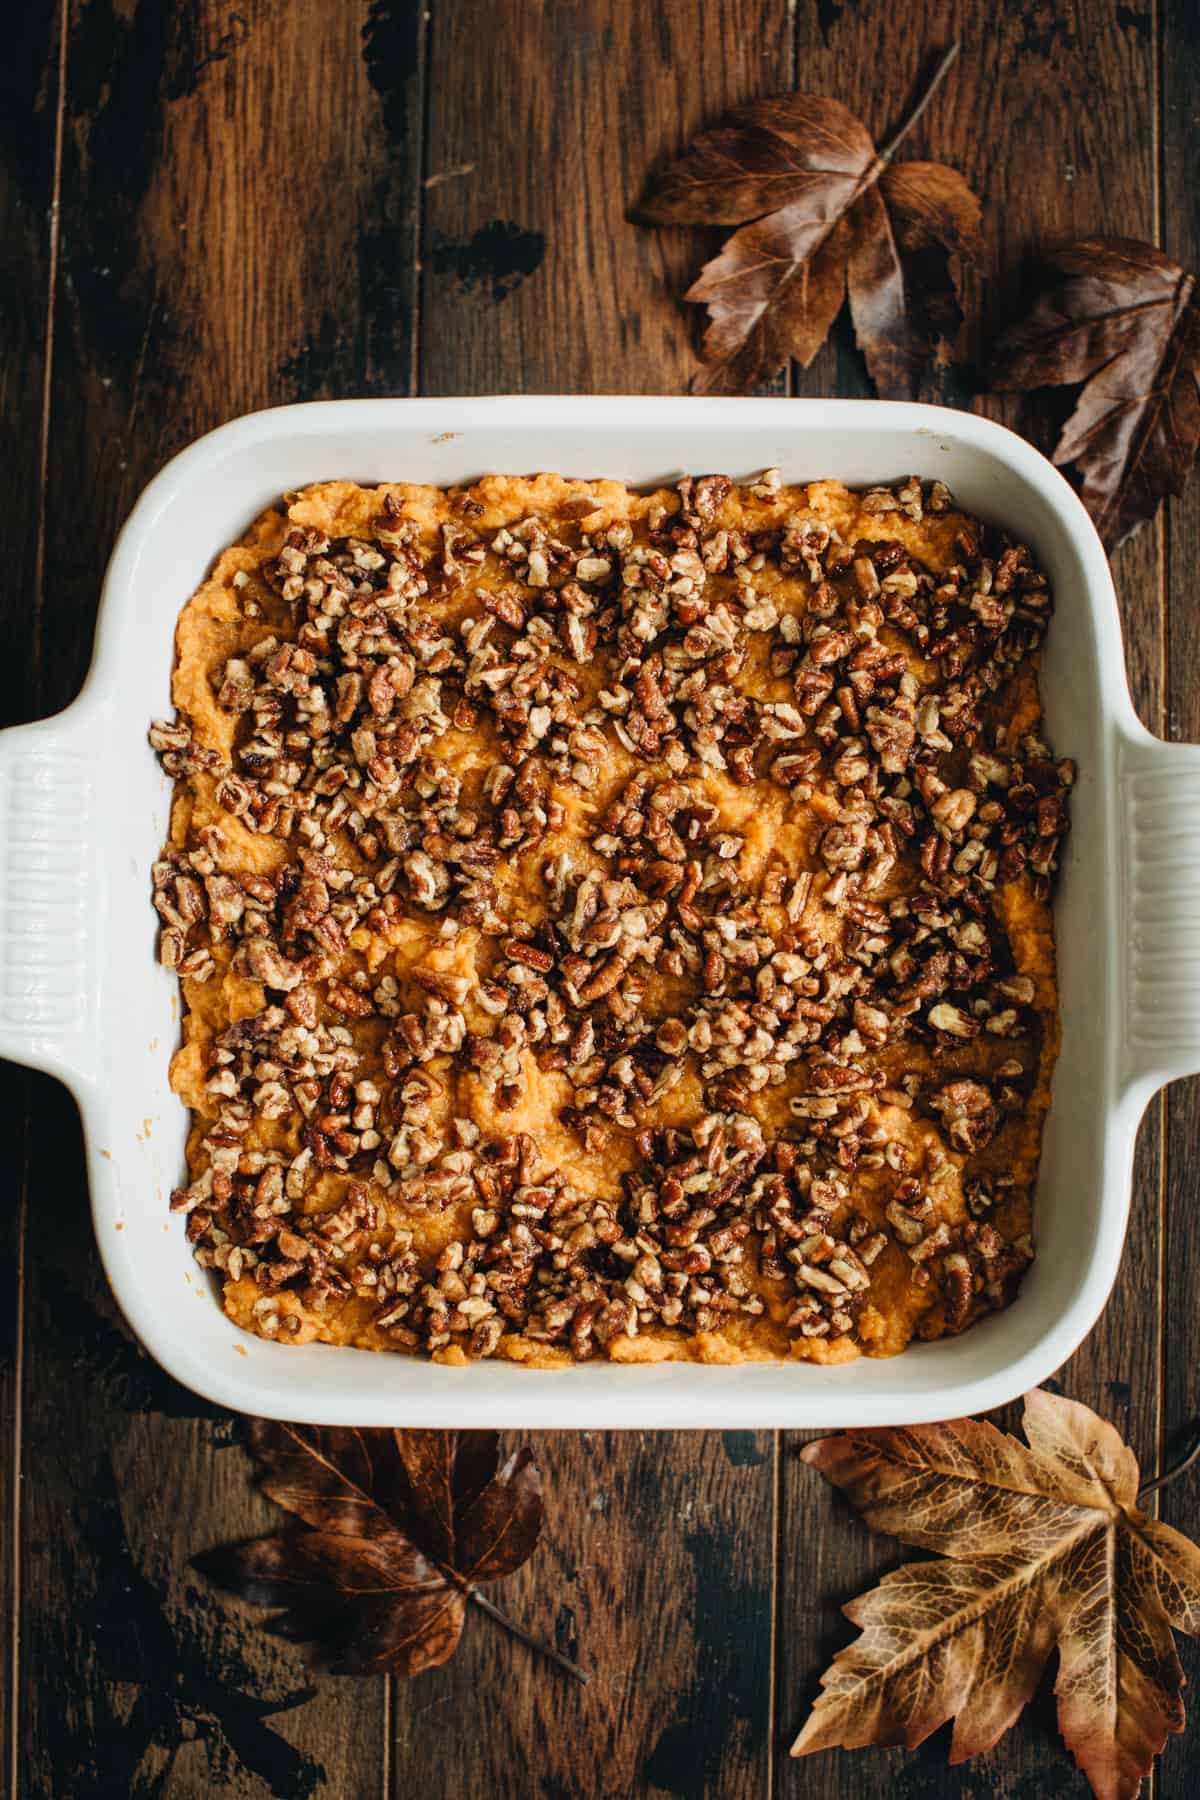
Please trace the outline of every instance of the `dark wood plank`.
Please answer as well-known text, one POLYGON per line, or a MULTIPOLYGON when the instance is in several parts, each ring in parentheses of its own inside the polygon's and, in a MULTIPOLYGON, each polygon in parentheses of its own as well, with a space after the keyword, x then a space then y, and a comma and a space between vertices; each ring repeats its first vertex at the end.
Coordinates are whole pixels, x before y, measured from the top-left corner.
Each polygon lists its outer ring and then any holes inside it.
MULTIPOLYGON (((778 0, 743 0, 718 10, 698 0, 669 0, 644 11, 606 0, 583 11, 496 1, 435 10, 430 65, 431 112, 425 173, 420 391, 681 391, 691 372, 690 324, 675 300, 698 256, 694 234, 649 232, 625 222, 651 164, 735 100, 791 84, 789 9, 778 0)), ((522 1623, 562 1639, 597 1675, 589 1689, 574 1689, 476 1619, 454 1663, 395 1694, 395 1793, 525 1792, 532 1796, 678 1794, 760 1795, 767 1783, 773 1528, 773 1446, 770 1434, 621 1436, 535 1438, 545 1476, 549 1519, 543 1549, 501 1596, 522 1623), (450 1725, 483 1694, 498 1697, 479 1731, 450 1725)))
MULTIPOLYGON (((156 463, 195 432, 253 404, 323 393, 406 391, 409 384, 420 25, 416 4, 223 11, 210 4, 135 20, 95 0, 75 17, 50 518, 70 521, 52 543, 46 706, 68 699, 82 670, 98 572, 116 523, 156 463)), ((379 1793, 382 1698, 368 1686, 332 1684, 292 1707, 308 1679, 294 1654, 268 1646, 186 1572, 189 1551, 260 1522, 227 1424, 154 1371, 118 1323, 94 1269, 76 1125, 64 1095, 39 1081, 27 1349, 31 1396, 26 1416, 26 1653, 41 1678, 25 1687, 23 1757, 29 1792, 209 1794, 379 1793)), ((790 83, 784 5, 665 0, 651 18, 615 4, 531 16, 510 3, 436 9, 420 382, 425 392, 568 388, 679 391, 690 368, 690 325, 673 299, 698 263, 702 239, 638 231, 622 218, 650 162, 735 98, 790 83)), ((772 1476, 769 1436, 729 1437, 542 1437, 550 1524, 537 1558, 497 1598, 598 1671, 591 1689, 577 1692, 477 1617, 454 1664, 395 1694, 395 1789, 560 1795, 767 1792, 772 1476)), ((967 10, 963 69, 911 147, 959 161, 990 201, 985 312, 996 313, 1012 283, 994 276, 1033 232, 1153 231, 1149 14, 1056 4, 967 10)), ((783 1566, 777 1752, 783 1752, 830 1650, 847 1637, 834 1606, 887 1565, 879 1546, 795 1463, 793 1445, 781 1468, 783 1566)), ((1157 1119, 1143 1135, 1131 1251, 1106 1322, 1062 1376, 1063 1388, 1108 1412, 1154 1466, 1159 1335, 1145 1298, 1157 1292, 1157 1119)), ((880 129, 900 115, 925 54, 960 27, 947 3, 924 13, 920 40, 894 8, 802 3, 797 28, 805 84, 843 95, 880 129)), ((1004 1748, 967 1773, 943 1771, 944 1742, 925 1755, 775 1761, 778 1791, 852 1796, 891 1781, 908 1792, 1030 1795, 1078 1790, 1043 1705, 1004 1748)), ((1193 1094, 1173 1098, 1166 1369, 1169 1433, 1200 1408, 1191 1358, 1197 1247, 1188 1219, 1196 1116, 1193 1094)), ((1167 245, 1196 259, 1197 226, 1182 176, 1195 163, 1194 91, 1186 80, 1187 8, 1168 0, 1167 245)), ((1159 539, 1149 534, 1119 562, 1137 701, 1152 725, 1161 715, 1159 539)), ((1195 624, 1176 606, 1171 617, 1176 723, 1189 736, 1195 624)), ((801 381, 801 392, 862 391, 860 363, 844 336, 801 381)), ((0 630, 13 632, 2 679, 17 687, 21 585, 4 583, 0 630)), ((1191 511, 1171 560, 1178 593, 1200 545, 1191 511)), ((1195 1531, 1195 1484, 1165 1497, 1165 1514, 1195 1531)), ((938 398, 969 393, 970 369, 942 377, 938 398)), ((1163 1793, 1183 1768, 1179 1746, 1164 1763, 1163 1793)), ((22 394, 40 379, 21 358, 22 394)))
MULTIPOLYGON (((1174 1461, 1182 1445, 1200 1426, 1200 1364, 1197 1357, 1197 1296, 1200 1286, 1200 1080, 1175 1083, 1167 1090, 1168 1150, 1165 1181, 1162 1453, 1166 1465, 1174 1461)), ((1200 19, 1191 0, 1167 0, 1163 10, 1163 249, 1194 271, 1200 269, 1200 201, 1195 190, 1194 172, 1200 152, 1200 19)), ((1200 551, 1200 488, 1194 475, 1185 495, 1166 504, 1168 736, 1192 742, 1200 741, 1200 613, 1196 602, 1195 572, 1200 551)), ((1200 1477, 1194 1472, 1160 1494, 1161 1516, 1194 1538, 1200 1538, 1200 1477)), ((1189 1680, 1193 1734, 1196 1730, 1197 1686, 1200 1682, 1200 1643, 1183 1640, 1179 1649, 1189 1680)), ((1175 1785, 1161 1784, 1160 1793, 1184 1794, 1185 1752, 1170 1759, 1175 1785)))
POLYGON ((696 313, 677 304, 713 234, 650 231, 626 221, 652 165, 737 100, 791 86, 790 10, 783 0, 733 0, 718 7, 696 0, 662 0, 643 8, 606 0, 583 9, 475 0, 435 11, 430 72, 430 122, 425 195, 420 378, 422 392, 680 392, 695 366, 690 343, 696 313))
MULTIPOLYGON (((239 412, 278 401, 359 392, 406 392, 410 379, 422 21, 418 6, 300 4, 130 9, 98 3, 72 5, 50 458, 43 709, 69 701, 85 668, 99 578, 116 528, 149 475, 189 439, 239 412)), ((77 1121, 62 1090, 39 1083, 34 1116, 26 1300, 21 1642, 34 1676, 23 1683, 20 1764, 29 1794, 209 1796, 377 1795, 385 1783, 385 1684, 359 1683, 348 1706, 339 1683, 314 1683, 299 1654, 262 1636, 251 1615, 219 1601, 187 1568, 191 1553, 258 1527, 271 1511, 254 1497, 228 1420, 188 1395, 149 1364, 117 1317, 94 1255, 77 1121)))
POLYGON ((594 1672, 586 1688, 561 1675, 480 1615, 469 1618, 462 1645, 453 1662, 396 1691, 394 1720, 394 1794, 451 1800, 463 1794, 527 1795, 533 1800, 669 1794, 748 1800, 765 1792, 770 1670, 770 1549, 773 1533, 773 1441, 770 1433, 540 1434, 530 1439, 545 1476, 547 1519, 542 1544, 526 1568, 490 1593, 511 1617, 594 1672))
MULTIPOLYGON (((6 551, 0 570, 0 723, 23 722, 37 707, 37 663, 32 600, 38 589, 45 367, 59 98, 58 6, 51 0, 25 8, 0 71, 0 460, 11 485, 7 508, 6 551)), ((0 1791, 18 1768, 12 1700, 19 1673, 16 1543, 21 1523, 20 1444, 21 1225, 26 1207, 31 1076, 0 1064, 0 1313, 0 1464, 5 1469, 0 1538, 0 1791)))
MULTIPOLYGON (((926 397, 978 409, 1017 427, 1048 449, 1055 431, 1044 404, 975 397, 986 340, 1018 296, 1022 263, 1039 242, 1104 230, 1151 238, 1155 228, 1154 45, 1144 17, 1091 0, 996 8, 945 0, 908 12, 874 0, 843 6, 803 0, 797 14, 798 60, 804 84, 844 99, 883 139, 904 116, 937 53, 956 37, 963 43, 959 64, 900 154, 944 160, 961 169, 984 201, 983 252, 965 287, 966 330, 960 362, 933 378, 926 397)), ((791 1763, 786 1747, 808 1710, 821 1669, 852 1634, 838 1607, 903 1559, 871 1537, 796 1457, 796 1444, 787 1440, 781 1467, 781 1544, 799 1549, 782 1557, 778 1678, 777 1792, 782 1796, 875 1796, 886 1786, 903 1794, 1027 1796, 1080 1792, 1081 1781, 1055 1736, 1052 1705, 1043 1696, 999 1748, 966 1771, 947 1768, 948 1731, 910 1757, 899 1752, 833 1753, 791 1763)), ((1128 1434, 1148 1468, 1154 1464, 1158 1425, 1158 1225, 1161 1137, 1157 1104, 1140 1135, 1130 1236, 1120 1279, 1101 1324, 1059 1376, 1062 1391, 1097 1408, 1128 1434)), ((1153 531, 1120 553, 1117 569, 1133 693, 1143 718, 1157 730, 1162 717, 1161 544, 1153 531)), ((836 341, 796 383, 800 393, 869 393, 844 319, 836 341)), ((1017 1408, 1001 1422, 1015 1426, 1017 1408)))

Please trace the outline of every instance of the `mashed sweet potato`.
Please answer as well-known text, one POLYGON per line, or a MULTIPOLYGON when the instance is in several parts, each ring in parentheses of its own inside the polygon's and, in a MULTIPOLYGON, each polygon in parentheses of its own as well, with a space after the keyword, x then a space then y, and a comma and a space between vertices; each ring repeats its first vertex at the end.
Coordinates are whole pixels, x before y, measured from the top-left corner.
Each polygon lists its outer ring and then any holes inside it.
POLYGON ((611 482, 493 476, 466 490, 324 482, 268 511, 223 555, 180 617, 173 693, 178 717, 150 734, 177 784, 169 843, 153 875, 164 961, 179 970, 186 1011, 172 1081, 192 1116, 188 1182, 173 1195, 200 1263, 219 1272, 229 1316, 262 1336, 548 1365, 600 1354, 622 1361, 889 1355, 1007 1303, 1031 1254, 1031 1199, 1058 1035, 1050 890, 1071 772, 1041 743, 1036 665, 1050 594, 1026 550, 960 514, 937 483, 854 494, 833 481, 787 488, 773 472, 740 487, 717 475, 645 495, 611 482))

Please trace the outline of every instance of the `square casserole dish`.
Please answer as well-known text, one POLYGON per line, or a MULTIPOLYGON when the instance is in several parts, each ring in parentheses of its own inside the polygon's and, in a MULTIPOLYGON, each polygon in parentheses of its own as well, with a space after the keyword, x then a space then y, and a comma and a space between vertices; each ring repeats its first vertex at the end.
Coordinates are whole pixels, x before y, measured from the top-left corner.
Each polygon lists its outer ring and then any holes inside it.
POLYGON ((1200 746, 1166 746, 1140 727, 1128 698, 1114 588, 1102 546, 1075 493, 1040 454, 995 423, 945 409, 873 402, 612 397, 346 401, 284 408, 237 419, 184 450, 150 483, 123 529, 107 572, 90 675, 77 701, 56 718, 0 733, 0 1054, 56 1074, 76 1096, 85 1129, 95 1230, 107 1275, 126 1318, 150 1354, 187 1387, 230 1409, 320 1423, 457 1427, 827 1427, 927 1421, 1001 1405, 1054 1372, 1098 1319, 1117 1270, 1128 1215, 1133 1138, 1146 1101, 1164 1080, 1200 1069, 1200 746), (348 1348, 282 1345, 246 1336, 223 1315, 212 1280, 197 1269, 167 1198, 183 1174, 187 1114, 168 1086, 168 1062, 180 1035, 175 978, 157 965, 149 870, 167 834, 170 787, 146 741, 150 718, 169 714, 175 619, 217 555, 280 493, 328 478, 456 484, 489 472, 561 474, 647 486, 717 469, 739 479, 772 465, 791 483, 826 477, 865 487, 913 474, 946 482, 962 507, 1027 539, 1052 580, 1056 607, 1042 670, 1050 742, 1080 768, 1056 911, 1063 1033, 1035 1205, 1036 1259, 1013 1305, 959 1337, 914 1346, 900 1357, 831 1367, 791 1364, 621 1366, 599 1361, 556 1372, 485 1360, 462 1369, 348 1348))

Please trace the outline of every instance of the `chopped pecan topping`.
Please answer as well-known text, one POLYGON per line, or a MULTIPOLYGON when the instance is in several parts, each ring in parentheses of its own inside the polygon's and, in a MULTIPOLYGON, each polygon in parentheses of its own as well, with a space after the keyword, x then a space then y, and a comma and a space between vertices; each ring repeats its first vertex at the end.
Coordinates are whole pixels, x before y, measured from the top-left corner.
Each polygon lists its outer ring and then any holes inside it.
POLYGON ((206 676, 219 727, 182 717, 149 732, 166 771, 193 794, 152 877, 162 965, 178 972, 203 1022, 190 1182, 171 1196, 200 1262, 219 1270, 255 1330, 280 1340, 335 1332, 342 1316, 396 1347, 492 1357, 514 1337, 577 1357, 616 1355, 642 1332, 722 1333, 736 1317, 818 1355, 822 1342, 872 1343, 874 1301, 905 1277, 928 1328, 956 1332, 1009 1296, 1029 1257, 1027 1191, 1002 1171, 1009 1130, 1036 1076, 1052 985, 1017 954, 1005 896, 1048 897, 1075 775, 1035 734, 1013 732, 1015 672, 1028 667, 1048 624, 1050 590, 1026 548, 951 513, 947 490, 913 479, 859 497, 859 537, 769 470, 745 489, 714 473, 627 507, 579 484, 545 517, 498 501, 487 485, 421 507, 388 490, 341 536, 319 529, 299 503, 264 556, 241 548, 231 590, 238 622, 206 676), (529 1104, 544 1113, 550 1155, 519 1125, 529 1104), (932 568, 913 546, 950 544, 932 568))

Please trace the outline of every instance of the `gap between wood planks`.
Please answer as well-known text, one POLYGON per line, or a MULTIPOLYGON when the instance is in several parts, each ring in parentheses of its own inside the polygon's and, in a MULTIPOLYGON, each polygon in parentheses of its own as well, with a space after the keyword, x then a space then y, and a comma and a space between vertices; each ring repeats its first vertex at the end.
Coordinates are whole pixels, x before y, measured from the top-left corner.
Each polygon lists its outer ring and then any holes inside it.
MULTIPOLYGON (((22 1497, 24 1354, 27 1219, 31 1155, 32 1113, 28 1070, 18 1075, 22 1087, 20 1172, 16 1214, 16 1291, 14 1315, 13 1429, 12 1434, 10 1518, 11 1540, 10 1701, 10 1791, 15 1800, 19 1792, 21 1696, 22 1497)), ((34 571, 34 600, 31 636, 31 677, 36 716, 42 712, 42 628, 45 600, 47 506, 52 382, 65 118, 69 0, 58 0, 57 27, 56 89, 52 184, 48 217, 47 267, 41 410, 38 452, 38 507, 34 571)))

